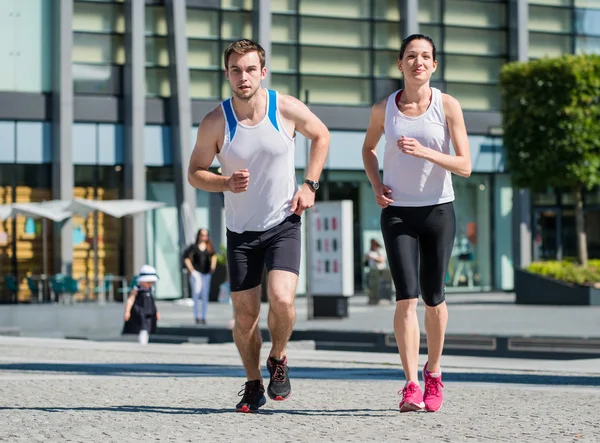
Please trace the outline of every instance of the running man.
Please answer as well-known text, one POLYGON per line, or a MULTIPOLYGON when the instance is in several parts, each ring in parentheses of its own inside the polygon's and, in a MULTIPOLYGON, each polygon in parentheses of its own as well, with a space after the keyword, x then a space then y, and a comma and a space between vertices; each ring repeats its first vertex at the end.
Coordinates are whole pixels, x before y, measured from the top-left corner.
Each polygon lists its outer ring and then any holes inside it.
POLYGON ((434 42, 427 36, 416 34, 405 38, 400 49, 398 67, 403 76, 405 88, 395 92, 373 106, 363 148, 363 160, 366 172, 372 185, 377 203, 381 208, 381 227, 391 273, 395 284, 397 301, 394 319, 394 331, 406 379, 399 408, 401 412, 421 410, 438 411, 442 404, 442 380, 440 363, 448 317, 444 284, 455 235, 454 194, 451 173, 466 177, 471 173, 470 148, 461 107, 456 99, 430 86, 430 79, 438 66, 434 42), (428 360, 423 369, 425 388, 423 395, 419 385, 418 374, 420 334, 416 309, 419 292, 425 304, 425 324, 428 352, 428 360), (376 146, 384 132, 386 139, 383 166, 383 182, 380 178, 376 146), (452 142, 456 155, 450 154, 450 142, 452 142))
POLYGON ((210 192, 224 192, 227 235, 227 259, 235 323, 233 337, 241 357, 247 377, 241 400, 235 408, 241 412, 254 412, 266 403, 260 365, 261 336, 258 323, 260 310, 261 282, 265 264, 268 272, 269 327, 272 345, 266 364, 270 377, 267 393, 272 400, 286 400, 291 394, 286 348, 295 322, 294 301, 300 266, 301 230, 301 213, 313 205, 321 174, 329 148, 330 136, 326 127, 300 100, 260 87, 266 73, 264 48, 252 41, 243 39, 230 44, 224 54, 225 74, 234 95, 205 116, 198 130, 197 139, 190 161, 188 179, 193 187, 210 192), (311 141, 310 159, 304 183, 298 189, 294 160, 294 138, 297 131, 311 141), (216 155, 222 169, 222 176, 208 170, 216 155))

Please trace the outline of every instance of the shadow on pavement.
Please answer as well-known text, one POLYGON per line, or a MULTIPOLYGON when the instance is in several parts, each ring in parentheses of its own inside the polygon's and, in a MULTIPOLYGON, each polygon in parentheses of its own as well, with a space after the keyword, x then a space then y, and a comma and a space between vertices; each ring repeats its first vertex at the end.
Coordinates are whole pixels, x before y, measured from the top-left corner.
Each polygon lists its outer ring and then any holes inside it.
MULTIPOLYGON (((234 408, 194 408, 174 407, 152 406, 137 406, 125 405, 123 406, 95 407, 0 407, 0 411, 21 411, 58 412, 106 412, 129 413, 151 413, 181 415, 187 414, 192 415, 225 414, 237 414, 234 408)), ((388 417, 393 413, 398 413, 398 409, 340 409, 286 410, 276 409, 278 410, 260 409, 258 413, 262 415, 281 415, 279 414, 314 416, 351 416, 388 417)))
MULTIPOLYGON (((137 363, 118 364, 112 363, 6 363, 0 365, 0 371, 26 371, 50 373, 55 372, 104 376, 167 377, 223 377, 244 378, 243 368, 228 365, 137 363)), ((515 384, 600 386, 600 376, 583 376, 552 374, 520 373, 506 373, 492 372, 482 373, 460 372, 453 371, 444 373, 444 382, 503 383, 515 384)), ((292 379, 337 380, 360 380, 364 381, 391 380, 403 381, 403 372, 399 367, 387 368, 336 368, 291 366, 290 375, 292 379)), ((263 377, 268 378, 266 370, 263 377)))

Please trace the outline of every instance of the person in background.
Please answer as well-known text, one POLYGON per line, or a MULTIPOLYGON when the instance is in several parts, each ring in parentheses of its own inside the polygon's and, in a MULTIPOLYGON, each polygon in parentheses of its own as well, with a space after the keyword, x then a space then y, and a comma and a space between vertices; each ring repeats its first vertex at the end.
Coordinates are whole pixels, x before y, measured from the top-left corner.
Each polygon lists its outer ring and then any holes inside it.
POLYGON ((369 285, 368 298, 369 296, 368 305, 377 305, 379 301, 379 284, 382 272, 386 267, 386 258, 380 243, 375 239, 371 239, 370 250, 365 255, 365 260, 369 269, 368 282, 369 285))
POLYGON ((149 265, 145 265, 141 267, 137 280, 137 283, 131 291, 126 302, 124 317, 125 322, 123 330, 123 334, 138 334, 138 342, 143 345, 147 344, 149 340, 149 334, 156 332, 156 325, 160 318, 160 314, 157 310, 153 294, 154 290, 154 284, 158 279, 157 273, 155 268, 149 265))
POLYGON ((200 229, 197 234, 196 242, 188 247, 184 254, 184 263, 189 273, 189 279, 192 296, 194 303, 193 307, 195 320, 196 324, 206 324, 206 319, 212 275, 216 269, 217 259, 212 242, 207 229, 200 229), (200 299, 202 304, 199 315, 199 307, 200 299))

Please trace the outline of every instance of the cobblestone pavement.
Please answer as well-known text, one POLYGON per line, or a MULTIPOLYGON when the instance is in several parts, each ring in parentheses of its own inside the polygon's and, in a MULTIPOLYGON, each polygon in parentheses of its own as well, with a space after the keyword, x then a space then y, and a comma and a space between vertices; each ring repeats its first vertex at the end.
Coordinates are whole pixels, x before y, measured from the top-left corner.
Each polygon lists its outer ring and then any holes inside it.
POLYGON ((576 360, 571 367, 531 361, 530 368, 512 369, 499 360, 494 364, 488 359, 476 370, 472 364, 479 359, 454 357, 444 360, 445 402, 440 413, 399 413, 397 409, 402 372, 393 355, 326 352, 291 347, 288 353, 294 394, 290 400, 280 403, 269 401, 260 414, 240 414, 232 411, 244 378, 236 350, 232 345, 150 345, 142 347, 135 344, 18 338, 0 338, 0 442, 145 442, 280 441, 375 442, 552 441, 600 441, 598 410, 600 403, 600 365, 585 365, 584 371, 576 360))

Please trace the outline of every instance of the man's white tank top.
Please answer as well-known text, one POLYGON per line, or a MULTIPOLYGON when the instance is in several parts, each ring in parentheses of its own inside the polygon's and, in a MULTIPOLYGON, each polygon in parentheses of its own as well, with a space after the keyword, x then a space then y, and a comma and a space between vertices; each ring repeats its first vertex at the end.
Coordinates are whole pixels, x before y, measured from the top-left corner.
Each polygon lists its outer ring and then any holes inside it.
POLYGON ((386 139, 383 167, 383 183, 391 188, 392 192, 393 206, 403 206, 412 207, 434 205, 454 201, 454 194, 450 172, 431 162, 402 152, 396 143, 403 136, 414 138, 422 144, 425 148, 429 148, 445 154, 450 154, 450 137, 443 108, 441 90, 431 87, 432 93, 431 102, 426 112, 418 117, 410 117, 401 113, 396 104, 396 97, 402 90, 392 93, 387 100, 384 128, 386 139))
POLYGON ((239 169, 249 169, 249 182, 247 191, 240 193, 225 192, 225 215, 226 227, 233 232, 240 233, 247 231, 265 231, 279 224, 292 213, 291 202, 297 190, 295 171, 295 146, 293 137, 288 134, 283 125, 277 106, 278 93, 273 90, 267 90, 267 111, 264 119, 255 126, 247 126, 239 123, 234 111, 231 98, 221 103, 226 122, 223 147, 216 156, 222 168, 222 175, 229 176, 239 169))

